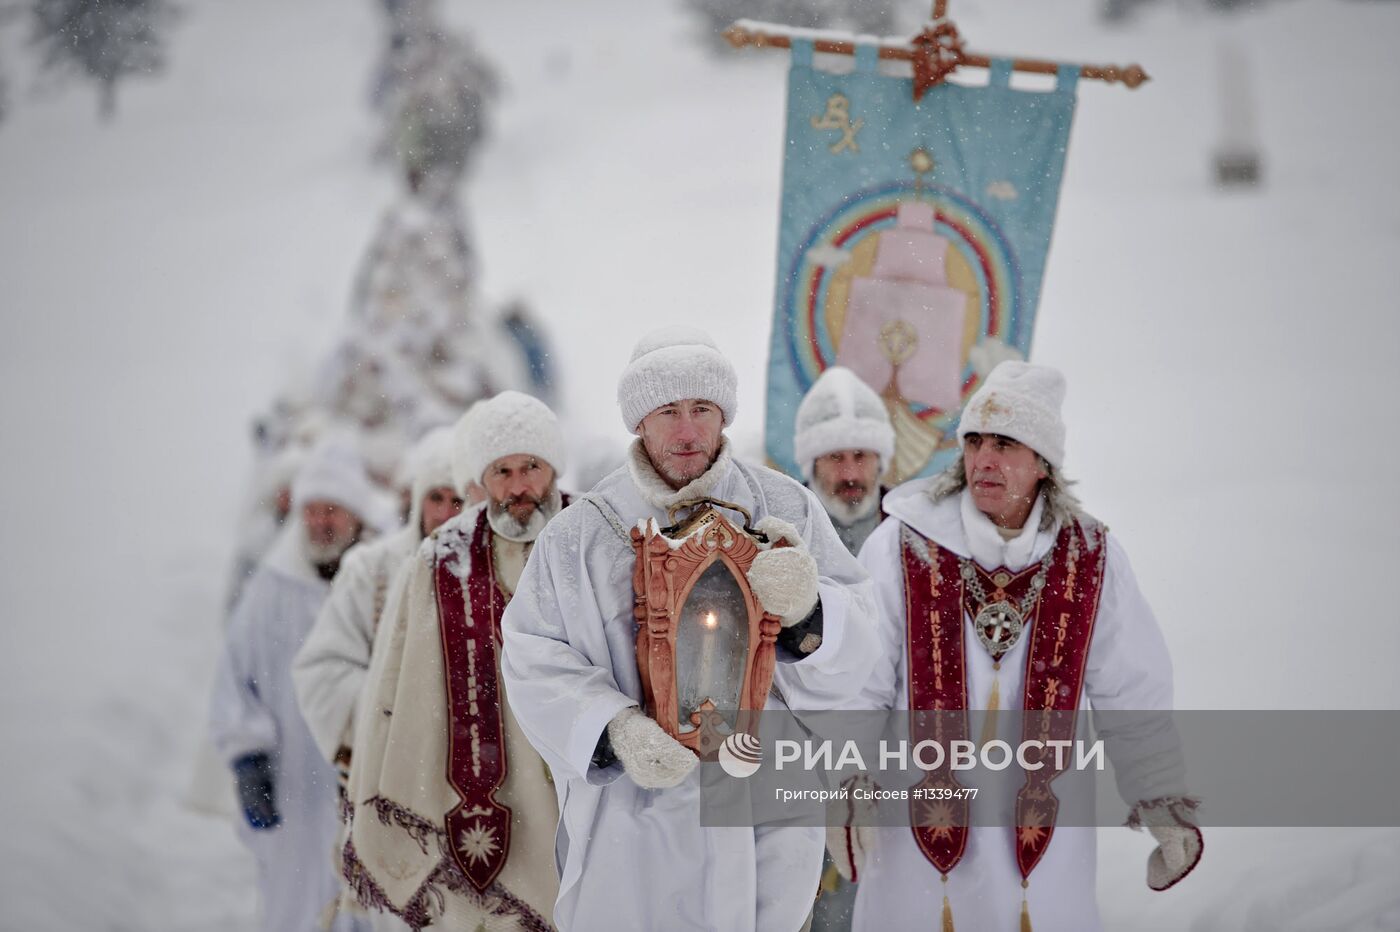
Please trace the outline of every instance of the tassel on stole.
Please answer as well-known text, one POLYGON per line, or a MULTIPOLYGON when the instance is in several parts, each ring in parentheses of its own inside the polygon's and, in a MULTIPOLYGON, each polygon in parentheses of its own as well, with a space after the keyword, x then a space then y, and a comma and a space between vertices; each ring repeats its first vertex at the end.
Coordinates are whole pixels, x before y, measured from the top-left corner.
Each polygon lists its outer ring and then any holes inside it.
POLYGON ((945 894, 943 898, 941 932, 955 932, 952 912, 949 897, 945 894))
POLYGON ((979 747, 984 747, 997 736, 998 713, 1000 704, 999 687, 999 676, 995 676, 988 700, 983 726, 979 742, 979 747))
POLYGON ((1022 907, 1020 919, 1020 932, 1033 932, 1027 901, 1023 895, 1022 907))

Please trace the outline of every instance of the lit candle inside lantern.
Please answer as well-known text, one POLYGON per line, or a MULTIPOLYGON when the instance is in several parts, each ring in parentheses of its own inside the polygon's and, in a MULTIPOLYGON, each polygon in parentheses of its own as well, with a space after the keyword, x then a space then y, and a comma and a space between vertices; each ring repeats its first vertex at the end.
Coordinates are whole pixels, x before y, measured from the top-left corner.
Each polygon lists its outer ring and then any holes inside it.
POLYGON ((712 687, 711 683, 719 622, 717 614, 711 610, 704 613, 700 620, 706 632, 701 645, 702 655, 699 670, 696 699, 697 708, 706 699, 711 697, 704 693, 712 687))

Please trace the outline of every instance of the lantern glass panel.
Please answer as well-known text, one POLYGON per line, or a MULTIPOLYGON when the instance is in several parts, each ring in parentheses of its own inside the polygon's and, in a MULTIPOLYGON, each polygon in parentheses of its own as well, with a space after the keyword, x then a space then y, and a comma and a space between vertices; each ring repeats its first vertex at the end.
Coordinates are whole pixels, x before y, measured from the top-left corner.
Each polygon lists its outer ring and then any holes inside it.
POLYGON ((707 699, 725 714, 725 720, 733 728, 739 705, 749 641, 748 609, 742 591, 728 566, 717 559, 698 578, 684 605, 676 634, 676 661, 679 729, 684 733, 694 729, 690 716, 707 699))

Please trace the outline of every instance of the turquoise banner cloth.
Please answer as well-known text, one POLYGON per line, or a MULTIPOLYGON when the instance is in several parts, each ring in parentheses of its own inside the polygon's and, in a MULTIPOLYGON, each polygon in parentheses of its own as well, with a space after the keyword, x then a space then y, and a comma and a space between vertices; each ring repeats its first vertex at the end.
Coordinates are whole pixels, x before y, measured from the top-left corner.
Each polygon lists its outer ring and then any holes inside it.
POLYGON ((994 61, 987 87, 942 84, 914 103, 910 79, 880 75, 875 46, 858 47, 853 72, 838 74, 814 68, 811 41, 794 39, 790 72, 777 283, 770 355, 766 430, 768 455, 777 466, 794 474, 793 429, 797 405, 816 377, 831 364, 847 365, 886 398, 898 437, 893 478, 902 480, 943 468, 956 452, 955 421, 963 402, 998 361, 1028 355, 1076 99, 1077 68, 1062 68, 1052 91, 1011 89, 1009 61, 994 61))

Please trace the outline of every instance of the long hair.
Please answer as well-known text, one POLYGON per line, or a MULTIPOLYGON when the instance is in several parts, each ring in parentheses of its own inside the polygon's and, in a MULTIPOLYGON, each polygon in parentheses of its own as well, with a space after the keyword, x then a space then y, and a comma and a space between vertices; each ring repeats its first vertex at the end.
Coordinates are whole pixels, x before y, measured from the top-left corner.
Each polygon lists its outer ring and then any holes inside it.
MULTIPOLYGON (((1065 526, 1072 522, 1081 522, 1089 519, 1080 502, 1070 488, 1074 483, 1064 477, 1062 473, 1043 458, 1038 456, 1042 467, 1046 473, 1046 478, 1041 481, 1037 491, 1045 493, 1046 505, 1042 512, 1040 523, 1040 530, 1049 530, 1057 524, 1065 526)), ((936 475, 928 490, 929 497, 935 502, 960 493, 967 485, 963 454, 959 452, 954 461, 943 471, 936 475)))

